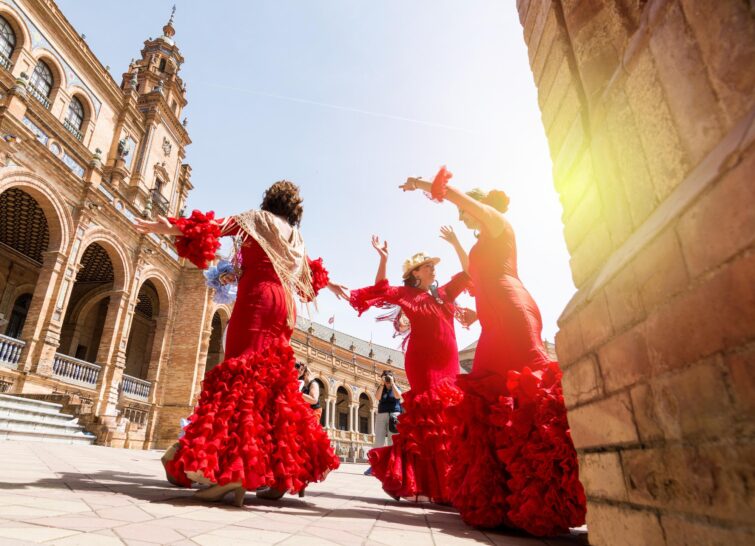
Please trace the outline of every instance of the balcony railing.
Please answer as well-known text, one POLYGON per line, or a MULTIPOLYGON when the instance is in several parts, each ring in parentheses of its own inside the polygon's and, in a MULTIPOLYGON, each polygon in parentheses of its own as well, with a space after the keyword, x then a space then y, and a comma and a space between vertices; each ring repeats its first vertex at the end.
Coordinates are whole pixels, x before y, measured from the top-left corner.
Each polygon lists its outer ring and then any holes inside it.
POLYGON ((153 203, 163 214, 167 214, 169 205, 168 199, 161 194, 156 188, 151 191, 151 198, 153 203))
POLYGON ((148 412, 137 408, 130 407, 122 408, 122 415, 132 423, 142 426, 146 425, 148 417, 148 412))
POLYGON ((137 378, 124 374, 122 379, 121 388, 123 395, 129 398, 141 401, 146 401, 148 400, 151 388, 151 382, 137 378))
POLYGON ((63 122, 64 127, 75 137, 81 142, 83 138, 83 134, 77 129, 79 128, 74 127, 69 120, 65 119, 63 122))
POLYGON ((10 59, 4 55, 0 53, 0 66, 1 66, 8 71, 11 71, 12 67, 12 63, 10 59))
POLYGON ((99 365, 80 360, 69 356, 56 353, 53 362, 53 376, 67 383, 78 384, 90 388, 96 386, 100 372, 101 367, 99 365))
POLYGON ((51 104, 48 98, 40 92, 37 88, 30 84, 28 84, 27 89, 30 94, 47 109, 50 109, 51 104))
POLYGON ((0 335, 0 367, 15 369, 18 364, 21 352, 25 345, 25 342, 5 335, 0 335))

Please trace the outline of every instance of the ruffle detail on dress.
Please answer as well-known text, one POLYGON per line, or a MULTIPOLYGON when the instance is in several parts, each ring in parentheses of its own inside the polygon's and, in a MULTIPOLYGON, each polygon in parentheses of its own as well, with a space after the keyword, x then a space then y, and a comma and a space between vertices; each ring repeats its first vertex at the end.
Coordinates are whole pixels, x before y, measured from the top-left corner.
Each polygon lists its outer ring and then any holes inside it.
POLYGON ((200 269, 206 269, 209 263, 215 259, 216 253, 221 245, 219 238, 221 234, 221 227, 215 220, 215 215, 213 211, 204 214, 200 211, 194 210, 189 218, 169 218, 169 222, 181 230, 182 235, 176 237, 175 244, 177 252, 180 256, 189 260, 200 269))
POLYGON ((536 536, 556 535, 585 523, 586 500, 583 488, 579 481, 577 456, 570 435, 560 382, 561 372, 557 363, 553 362, 536 371, 524 367, 522 372, 509 372, 507 380, 493 374, 459 376, 458 383, 464 394, 463 402, 453 414, 460 428, 457 444, 453 446, 454 457, 449 482, 455 495, 453 501, 466 523, 481 527, 496 527, 502 525, 519 528, 536 536))
POLYGON ((375 306, 384 308, 394 305, 397 291, 395 287, 391 287, 387 279, 384 279, 371 286, 351 291, 349 303, 356 310, 360 316, 371 307, 375 306))
POLYGON ((323 264, 322 258, 318 258, 314 260, 307 257, 308 264, 311 272, 312 286, 315 296, 316 297, 323 288, 327 287, 330 281, 329 277, 329 273, 323 264))
POLYGON ((309 483, 322 480, 332 470, 339 466, 339 460, 334 454, 327 436, 314 413, 299 393, 292 349, 285 342, 277 341, 260 353, 251 353, 224 361, 207 373, 198 403, 174 460, 168 463, 168 470, 174 477, 186 472, 200 472, 213 483, 224 484, 240 481, 245 489, 252 490, 265 486, 293 493, 300 491, 309 483))
POLYGON ((447 476, 450 466, 451 439, 455 432, 447 417, 448 409, 458 404, 462 397, 461 392, 450 379, 428 390, 415 395, 412 390, 402 394, 404 411, 398 418, 398 433, 392 437, 392 445, 370 450, 368 455, 373 475, 382 482, 384 490, 391 496, 412 499, 426 497, 437 503, 450 504, 451 496, 447 476))
POLYGON ((447 186, 448 182, 453 176, 451 172, 447 170, 445 165, 440 168, 433 181, 431 187, 431 197, 433 201, 441 202, 444 200, 447 193, 447 186))
POLYGON ((537 536, 545 536, 568 532, 569 528, 583 525, 585 521, 586 499, 583 487, 579 480, 578 460, 571 437, 564 404, 561 382, 562 372, 556 362, 551 362, 542 369, 533 371, 526 367, 520 372, 512 371, 508 373, 507 388, 511 396, 499 397, 499 403, 492 407, 491 416, 498 460, 504 465, 511 477, 507 484, 510 490, 508 520, 515 526, 537 536))
POLYGON ((503 466, 498 462, 489 424, 490 409, 500 393, 505 391, 505 381, 495 375, 484 375, 466 374, 457 377, 457 385, 463 393, 462 402, 450 411, 452 426, 456 427, 456 434, 453 439, 451 450, 452 455, 448 481, 453 495, 452 503, 459 511, 464 521, 469 525, 490 528, 499 526, 507 522, 505 516, 509 507, 507 500, 508 491, 506 484, 509 477, 503 466))

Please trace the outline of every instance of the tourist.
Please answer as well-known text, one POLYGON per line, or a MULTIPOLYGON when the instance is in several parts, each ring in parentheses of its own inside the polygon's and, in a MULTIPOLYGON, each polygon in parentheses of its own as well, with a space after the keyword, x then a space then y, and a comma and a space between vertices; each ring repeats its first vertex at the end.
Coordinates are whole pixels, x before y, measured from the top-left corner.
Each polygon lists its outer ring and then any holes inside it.
MULTIPOLYGON (((435 266, 440 260, 422 253, 415 254, 403 264, 403 286, 391 286, 386 277, 388 245, 373 237, 373 245, 380 257, 374 286, 352 291, 350 301, 360 315, 370 307, 391 308, 393 312, 380 318, 391 319, 397 332, 406 336, 405 369, 410 388, 403 396, 403 412, 398 419, 398 433, 392 439, 392 445, 372 449, 368 454, 372 474, 381 481, 384 491, 395 499, 404 498, 417 500, 421 497, 440 503, 450 503, 450 493, 447 478, 450 459, 450 441, 452 430, 447 421, 446 410, 460 401, 460 393, 455 384, 455 379, 460 370, 454 324, 456 310, 455 299, 468 285, 469 276, 463 271, 456 275, 445 285, 438 287, 435 281, 435 266)), ((445 228, 442 236, 459 250, 463 270, 466 266, 466 256, 451 229, 445 228)), ((393 390, 392 374, 385 374, 382 394, 393 390)), ((381 419, 377 419, 376 434, 380 434, 381 419)))
POLYGON ((405 191, 424 190, 436 201, 449 201, 459 209, 459 219, 479 236, 469 255, 469 267, 481 329, 471 373, 459 376, 458 384, 463 392, 463 401, 451 412, 458 427, 452 443, 453 460, 449 479, 453 492, 453 503, 467 523, 483 527, 507 526, 520 528, 536 536, 557 534, 584 523, 586 499, 578 475, 577 456, 571 440, 562 394, 559 364, 550 359, 541 340, 542 323, 538 307, 518 278, 514 231, 504 216, 510 200, 504 192, 475 190, 465 193, 447 184, 451 174, 442 168, 432 183, 410 177, 400 188, 405 191))
POLYGON ((297 370, 300 389, 304 401, 307 402, 315 415, 319 423, 322 413, 322 408, 319 401, 320 391, 319 384, 312 376, 306 363, 295 363, 295 369, 297 370))
POLYGON ((319 289, 327 286, 339 297, 346 296, 344 287, 330 283, 320 260, 312 261, 307 256, 299 229, 303 209, 298 187, 286 180, 275 183, 266 190, 259 210, 253 210, 218 221, 213 214, 194 211, 189 218, 160 218, 156 221, 136 220, 139 232, 175 235, 178 253, 203 269, 213 260, 220 245, 219 236, 236 235, 241 245, 237 299, 227 328, 226 359, 206 374, 199 400, 173 459, 167 463, 168 472, 184 486, 196 482, 212 486, 194 495, 203 500, 219 500, 233 490, 235 504, 242 505, 245 491, 266 487, 260 496, 277 499, 286 492, 298 493, 310 482, 321 480, 339 464, 325 432, 313 416, 312 411, 299 392, 293 352, 289 344, 296 318, 296 295, 305 301, 314 300, 319 289))
MULTIPOLYGON (((388 370, 384 370, 381 375, 381 380, 376 390, 376 398, 378 401, 378 408, 375 425, 375 439, 373 447, 382 447, 386 445, 392 445, 392 437, 396 433, 395 426, 391 426, 397 419, 401 412, 402 393, 395 379, 393 372, 388 370)), ((370 469, 368 475, 372 475, 370 469)))

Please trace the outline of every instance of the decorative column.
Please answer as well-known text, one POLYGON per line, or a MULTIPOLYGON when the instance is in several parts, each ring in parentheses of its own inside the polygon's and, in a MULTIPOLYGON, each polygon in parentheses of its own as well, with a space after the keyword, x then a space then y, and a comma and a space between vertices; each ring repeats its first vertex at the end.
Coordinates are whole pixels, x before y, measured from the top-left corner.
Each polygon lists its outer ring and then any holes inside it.
POLYGON ((68 258, 64 253, 57 251, 50 251, 43 254, 43 262, 34 292, 21 337, 27 343, 20 356, 19 369, 44 376, 50 376, 52 372, 53 359, 59 344, 61 325, 67 293, 73 283, 73 270, 64 280, 62 273, 68 258))
POLYGON ((336 402, 335 398, 331 398, 329 402, 331 410, 330 411, 330 421, 329 421, 331 429, 337 429, 337 419, 336 402))
POLYGON ((128 332, 128 324, 123 324, 129 299, 128 291, 122 290, 111 294, 100 343, 97 354, 96 362, 101 368, 97 386, 98 398, 95 408, 96 414, 100 416, 116 416, 120 385, 126 360, 125 356, 126 340, 122 338, 122 332, 128 332))
POLYGON ((358 406, 353 403, 350 407, 350 425, 349 429, 353 432, 358 432, 358 422, 357 418, 358 412, 358 406))

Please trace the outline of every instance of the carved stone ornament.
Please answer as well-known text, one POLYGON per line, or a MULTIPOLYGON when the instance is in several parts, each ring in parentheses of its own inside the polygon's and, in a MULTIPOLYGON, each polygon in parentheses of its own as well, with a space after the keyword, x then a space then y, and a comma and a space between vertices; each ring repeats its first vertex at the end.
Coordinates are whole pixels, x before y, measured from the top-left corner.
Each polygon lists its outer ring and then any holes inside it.
POLYGON ((172 150, 172 145, 170 141, 165 137, 164 137, 162 145, 163 153, 164 151, 165 156, 169 156, 172 150))
POLYGON ((124 159, 129 155, 129 150, 127 147, 127 142, 126 138, 122 138, 118 143, 117 154, 119 159, 124 159))

